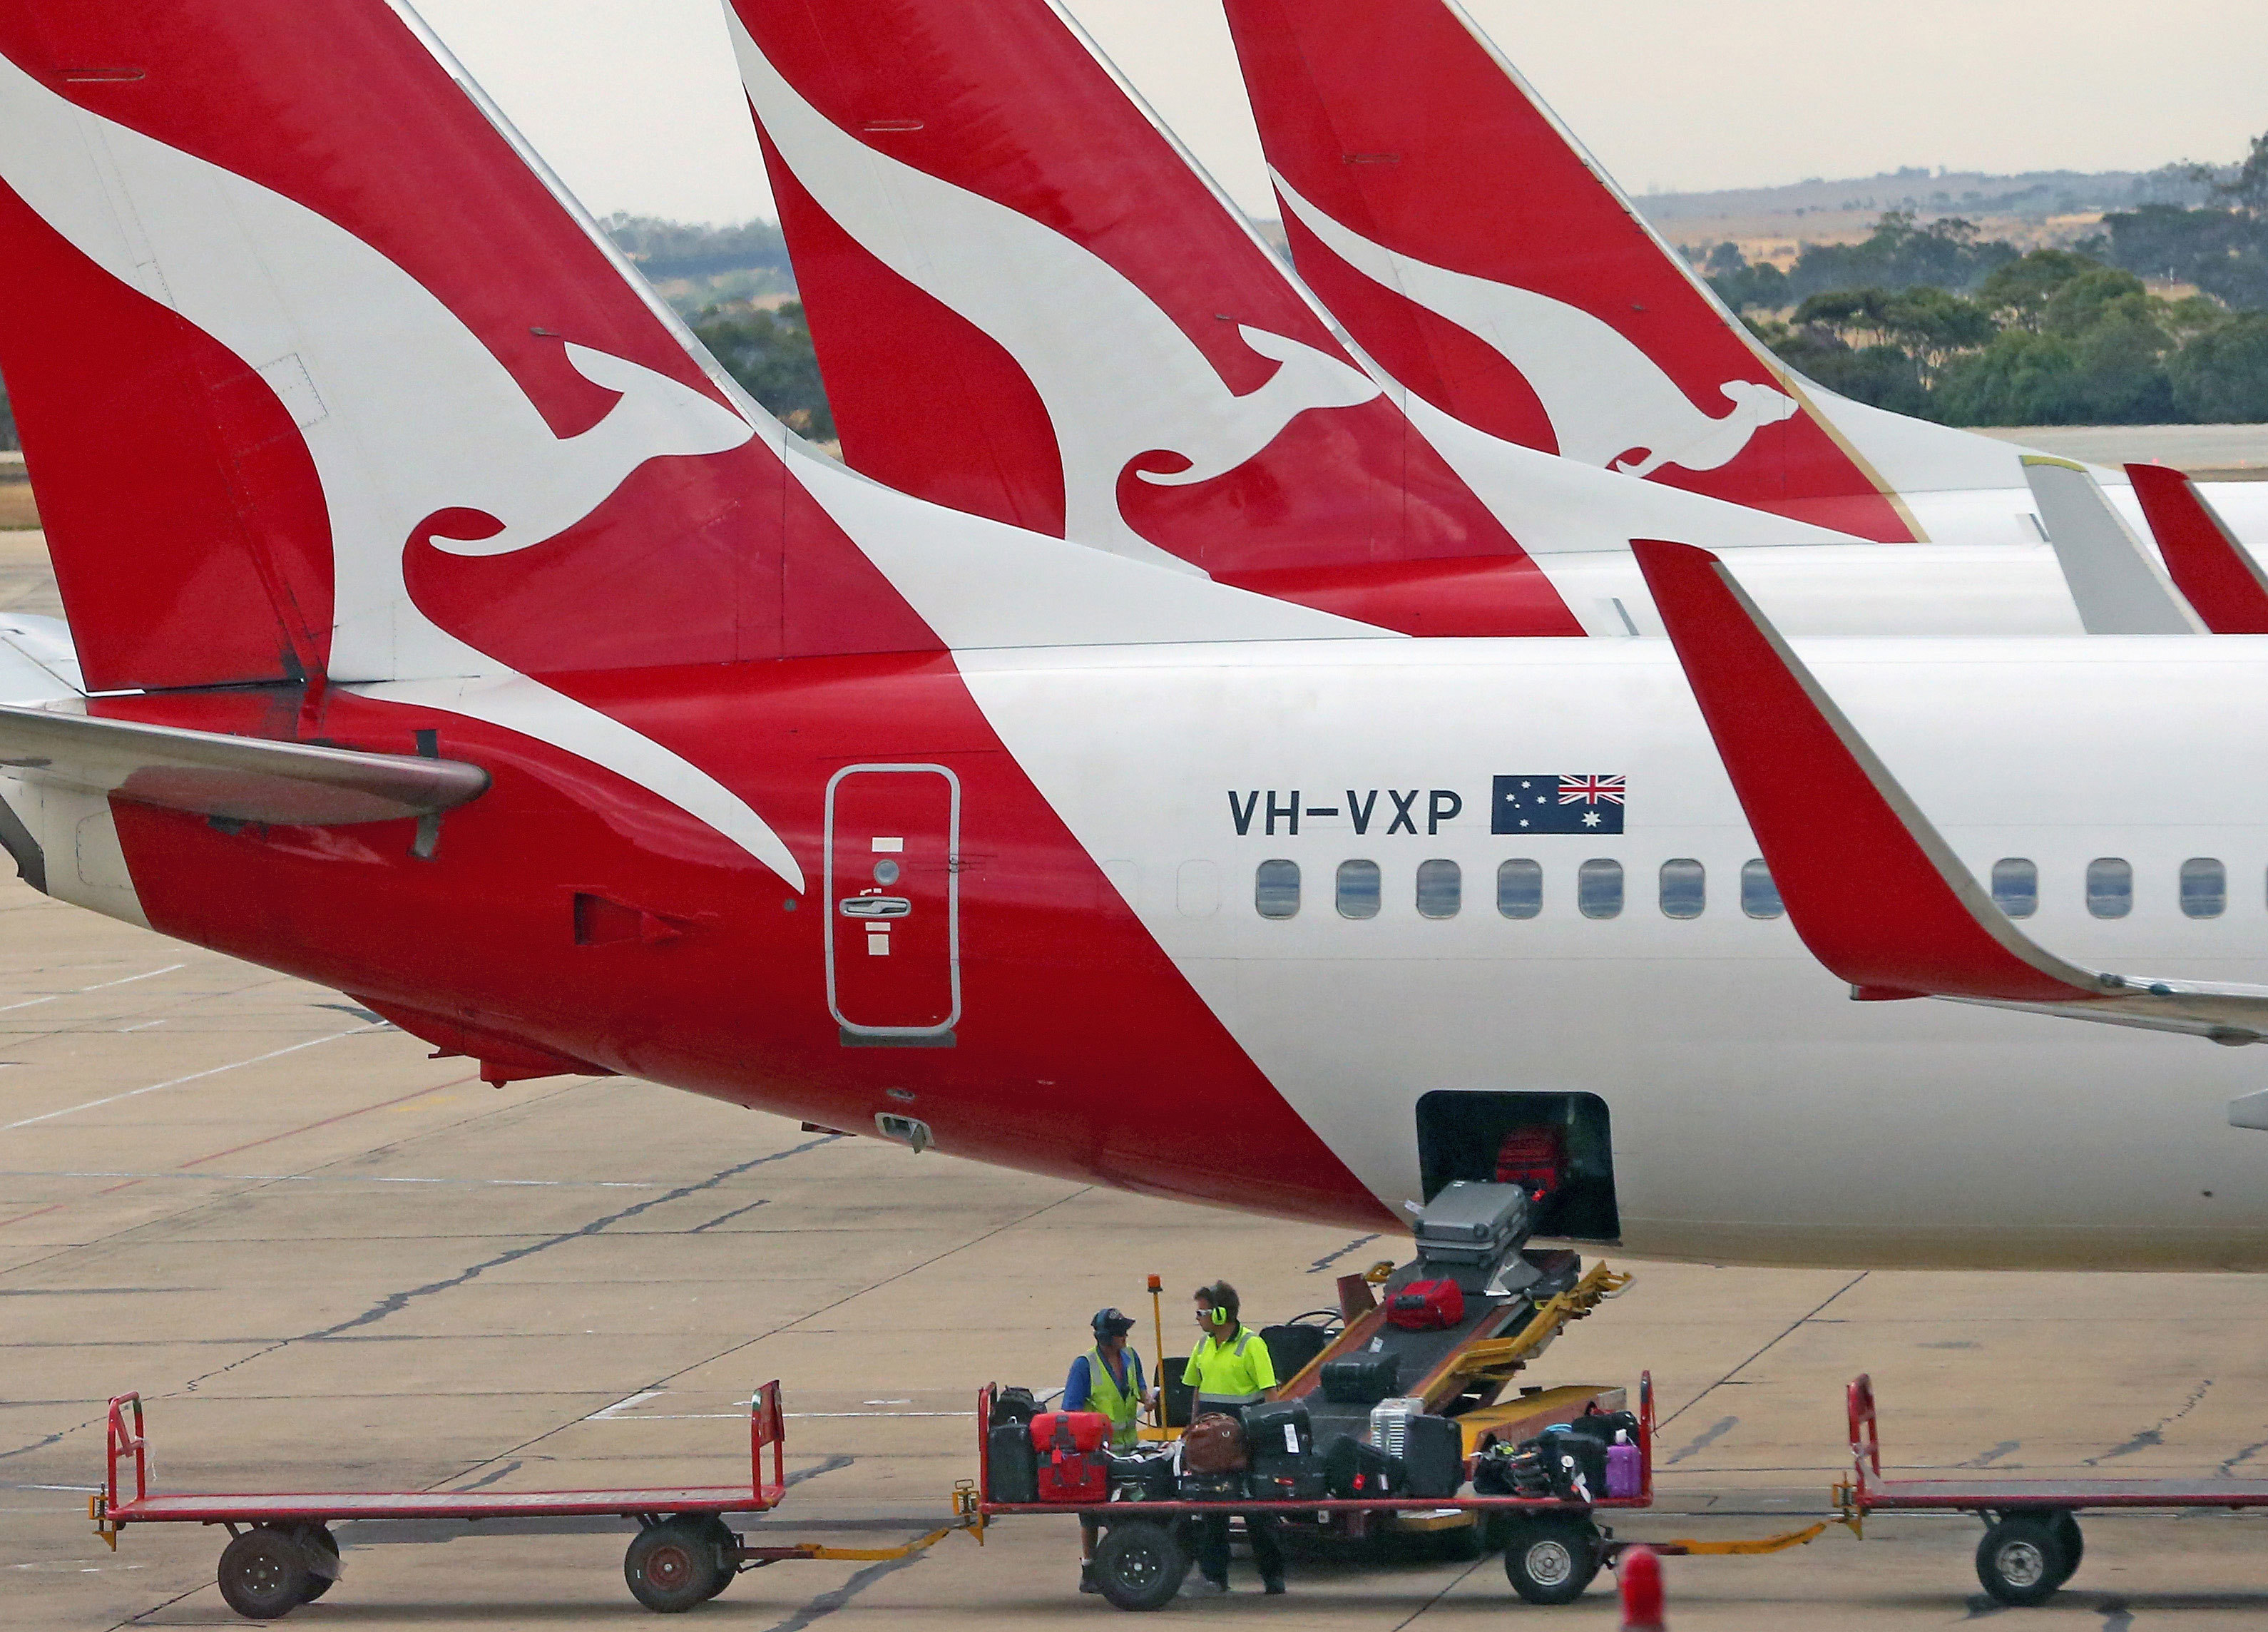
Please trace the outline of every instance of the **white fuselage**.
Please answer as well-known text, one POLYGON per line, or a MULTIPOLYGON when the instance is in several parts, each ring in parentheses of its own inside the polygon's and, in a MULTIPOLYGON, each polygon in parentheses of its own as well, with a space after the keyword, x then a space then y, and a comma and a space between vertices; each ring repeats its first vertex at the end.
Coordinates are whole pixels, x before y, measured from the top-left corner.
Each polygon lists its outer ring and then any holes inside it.
MULTIPOLYGON (((2268 1084, 2268 1055, 2176 1038, 1928 1001, 1861 1004, 1808 955, 1786 919, 1746 916, 1738 878, 1757 850, 1666 640, 1355 642, 961 654, 974 695, 1036 783, 1240 1043, 1349 1167, 1390 1207, 1420 1195, 1413 1107, 1432 1089, 1595 1093, 1609 1107, 1623 1243, 1642 1252, 1752 1262, 2257 1266, 2268 1262, 2268 1136, 2229 1125, 2228 1101, 2268 1084), (1626 832, 1522 837, 1490 831, 1491 779, 1534 772, 1626 776, 1626 832), (1421 918, 1413 897, 1417 865, 1438 858, 1459 864, 1463 900, 1454 917, 1421 918), (1706 909, 1681 921, 1660 910, 1656 879, 1673 858, 1706 868, 1706 909), (1255 910, 1255 868, 1269 859, 1298 863, 1302 890, 1295 916, 1265 919, 1255 910), (1543 910, 1525 920, 1498 915, 1494 878, 1513 858, 1541 864, 1543 910), (1336 869, 1351 859, 1382 868, 1382 909, 1366 920, 1334 910, 1336 869), (1611 919, 1577 911, 1577 867, 1595 858, 1622 864, 1624 903, 1611 919), (1387 793, 1359 836, 1347 810, 1370 790, 1417 791, 1408 831, 1390 832, 1387 793)), ((2007 642, 1807 641, 1802 655, 1980 877, 2002 856, 2036 862, 2040 903, 2026 930, 2060 954, 2134 972, 2255 981, 2268 971, 2268 639, 2169 638, 2007 642), (2184 917, 2176 877, 2192 856, 2225 864, 2228 903, 2218 917, 2184 917), (2081 880, 2101 856, 2132 863, 2131 915, 2090 916, 2081 880)))

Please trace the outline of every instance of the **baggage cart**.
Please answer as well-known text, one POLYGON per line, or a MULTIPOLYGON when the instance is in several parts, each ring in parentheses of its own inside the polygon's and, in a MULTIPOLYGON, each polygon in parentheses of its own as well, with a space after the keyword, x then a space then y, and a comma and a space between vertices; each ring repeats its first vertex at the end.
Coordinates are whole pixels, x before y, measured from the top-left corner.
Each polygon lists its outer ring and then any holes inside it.
MULTIPOLYGON (((1161 1607, 1179 1591, 1193 1558, 1188 1533, 1193 1521, 1214 1514, 1269 1513, 1286 1521, 1344 1535, 1365 1533, 1366 1525, 1391 1516, 1425 1519, 1469 1515, 1488 1526, 1488 1541, 1502 1547, 1508 1583, 1528 1603, 1557 1604, 1573 1601, 1630 1541, 1617 1539, 1597 1520, 1600 1513, 1645 1509, 1653 1505, 1653 1399, 1650 1373, 1640 1377, 1638 1411, 1641 1486, 1636 1496, 1600 1497, 1587 1504, 1550 1499, 1465 1494, 1447 1498, 1380 1496, 1273 1501, 1242 1497, 1223 1501, 1123 1500, 1089 1503, 1006 1503, 992 1499, 988 1436, 997 1385, 988 1385, 977 1395, 978 1479, 956 1489, 955 1511, 980 1545, 990 1523, 1045 1515, 1085 1515, 1098 1520, 1104 1530, 1094 1559, 1094 1578, 1102 1596, 1116 1607, 1134 1611, 1161 1607)), ((1644 1543, 1658 1554, 1767 1553, 1808 1542, 1824 1530, 1823 1523, 1791 1534, 1752 1541, 1710 1542, 1683 1540, 1644 1543)), ((1467 1519, 1460 1526, 1478 1557, 1483 1536, 1467 1519)))
POLYGON ((1845 1390, 1853 1476, 1832 1488, 1841 1521, 1861 1537, 1867 1515, 1888 1512, 1961 1510, 1978 1515, 1987 1526, 1976 1554, 1977 1577, 1986 1593, 2003 1605, 2027 1606, 2044 1602, 2079 1569, 2085 1544, 2075 1514, 2088 1509, 2244 1509, 2268 1506, 2268 1480, 2210 1479, 2015 1479, 1964 1476, 1948 1479, 1889 1479, 1883 1475, 1876 1401, 1870 1377, 1861 1374, 1845 1390))
POLYGON ((726 1514, 764 1513, 777 1505, 786 1490, 784 1423, 777 1380, 756 1391, 749 1405, 749 1479, 743 1484, 549 1490, 154 1494, 150 1491, 149 1444, 139 1393, 112 1398, 107 1412, 105 1485, 89 1502, 97 1532, 114 1551, 121 1531, 137 1523, 187 1523, 226 1526, 232 1538, 219 1558, 218 1584, 228 1606, 249 1619, 273 1620, 324 1595, 343 1573, 332 1524, 350 1520, 456 1520, 620 1516, 641 1525, 625 1554, 624 1574, 632 1594, 647 1608, 664 1613, 686 1609, 719 1593, 741 1571, 794 1559, 885 1560, 932 1545, 951 1531, 943 1528, 903 1548, 843 1550, 806 1544, 751 1546, 725 1521, 726 1514))

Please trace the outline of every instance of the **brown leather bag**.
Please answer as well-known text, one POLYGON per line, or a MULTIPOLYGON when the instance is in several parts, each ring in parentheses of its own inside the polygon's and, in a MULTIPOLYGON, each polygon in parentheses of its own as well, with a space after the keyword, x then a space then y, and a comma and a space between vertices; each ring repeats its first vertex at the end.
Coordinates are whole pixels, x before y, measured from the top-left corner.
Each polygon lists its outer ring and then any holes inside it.
POLYGON ((1186 1472, 1200 1474, 1226 1473, 1244 1471, 1248 1464, 1248 1448, 1243 1426, 1234 1416, 1219 1413, 1209 1413, 1197 1417, 1185 1432, 1183 1439, 1182 1464, 1186 1472))

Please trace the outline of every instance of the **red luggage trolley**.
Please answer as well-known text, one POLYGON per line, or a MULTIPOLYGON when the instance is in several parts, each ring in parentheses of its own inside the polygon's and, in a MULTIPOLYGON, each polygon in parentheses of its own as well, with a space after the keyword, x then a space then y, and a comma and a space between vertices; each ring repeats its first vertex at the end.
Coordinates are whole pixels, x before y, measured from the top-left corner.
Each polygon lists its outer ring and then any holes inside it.
POLYGON ((109 1401, 105 1487, 89 1503, 98 1532, 114 1550, 119 1532, 132 1524, 163 1522, 226 1525, 232 1537, 219 1559, 218 1585, 229 1606, 250 1619, 275 1619, 323 1595, 341 1576, 342 1564, 331 1523, 352 1519, 479 1520, 501 1518, 616 1516, 637 1519, 642 1526, 629 1546, 623 1568, 631 1591, 648 1609, 684 1610, 721 1591, 740 1570, 784 1559, 843 1555, 817 1547, 747 1548, 722 1516, 769 1511, 784 1495, 784 1431, 777 1382, 755 1392, 749 1416, 750 1474, 745 1485, 562 1490, 151 1495, 149 1488, 149 1450, 141 1398, 133 1392, 109 1401), (131 1458, 131 1491, 122 1488, 122 1465, 131 1458))
POLYGON ((2084 1545, 2075 1513, 2089 1508, 2173 1509, 2214 1507, 2235 1510, 2268 1506, 2268 1480, 2076 1479, 1886 1479, 1882 1473, 1876 1402, 1869 1375, 1861 1375, 1846 1387, 1846 1404, 1854 1476, 1833 1488, 1842 1521, 1860 1535, 1867 1514, 1892 1511, 1962 1510, 1981 1515, 1988 1526, 1975 1557, 1978 1578, 1986 1593, 2001 1603, 2025 1606, 2043 1602, 2065 1584, 2080 1566, 2084 1545))
MULTIPOLYGON (((1192 1560, 1183 1538, 1184 1522, 1214 1513, 1269 1512, 1288 1519, 1349 1525, 1390 1514, 1468 1512, 1479 1515, 1504 1547, 1506 1575, 1515 1591, 1529 1602, 1553 1604, 1574 1600, 1624 1546, 1594 1521, 1597 1510, 1645 1509, 1653 1503, 1653 1400, 1650 1373, 1641 1378, 1638 1415, 1642 1485, 1635 1496, 1599 1498, 1590 1504, 1509 1496, 1393 1497, 1204 1501, 1115 1500, 1097 1503, 1004 1503, 992 1499, 988 1439, 998 1388, 989 1384, 977 1397, 979 1481, 955 1505, 980 1544, 987 1524, 994 1519, 1040 1515, 1090 1514, 1105 1526, 1093 1564, 1094 1579, 1105 1599, 1122 1610, 1160 1608, 1178 1592, 1192 1560)), ((1653 1545, 1659 1551, 1734 1550, 1675 1542, 1653 1545)))

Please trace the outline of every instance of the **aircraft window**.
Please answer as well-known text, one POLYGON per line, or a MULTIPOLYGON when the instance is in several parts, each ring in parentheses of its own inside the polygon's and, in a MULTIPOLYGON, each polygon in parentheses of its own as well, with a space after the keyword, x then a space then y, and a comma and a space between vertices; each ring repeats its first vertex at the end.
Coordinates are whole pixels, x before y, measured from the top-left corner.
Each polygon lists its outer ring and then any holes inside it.
POLYGON ((1742 911, 1749 918, 1763 919, 1776 919, 1784 915, 1785 908, 1765 861, 1761 858, 1754 858, 1743 864, 1741 875, 1741 896, 1742 911))
POLYGON ((1300 874, 1297 862, 1287 860, 1269 860, 1259 864, 1256 876, 1256 906, 1261 917, 1271 919, 1288 919, 1297 914, 1300 902, 1300 874))
POLYGON ((1998 860, 1992 868, 1990 888, 1993 901, 2008 917, 2020 919, 2033 915, 2037 906, 2037 867, 2030 859, 2009 857, 1998 860))
POLYGON ((2183 914, 2193 919, 2213 918, 2221 915, 2226 906, 2227 894, 2226 868, 2218 859, 2197 857, 2183 860, 2179 870, 2179 900, 2183 914))
POLYGON ((1668 860, 1660 867, 1659 879, 1660 906, 1665 915, 1673 919, 1686 919, 1700 917, 1705 907, 1705 869, 1699 860, 1687 858, 1668 860))
POLYGON ((1342 917, 1360 919, 1376 917, 1381 905, 1381 871, 1375 861, 1353 860, 1342 862, 1336 871, 1336 907, 1342 917))
POLYGON ((1542 867, 1534 860, 1514 859, 1501 862, 1497 873, 1497 905, 1500 915, 1511 919, 1532 919, 1540 914, 1543 893, 1542 867))
POLYGON ((1423 861, 1417 869, 1416 905, 1421 917, 1436 919, 1456 917, 1462 905, 1462 877, 1460 865, 1453 860, 1438 859, 1423 861))
POLYGON ((1624 885, 1623 868, 1618 861, 1609 859, 1594 859, 1584 861, 1578 869, 1578 909, 1586 918, 1609 919, 1618 916, 1623 907, 1624 885))
POLYGON ((2099 918, 2123 918, 2130 913, 2132 903, 2132 868, 2124 859, 2103 857, 2090 861, 2086 871, 2086 899, 2089 913, 2099 918))

